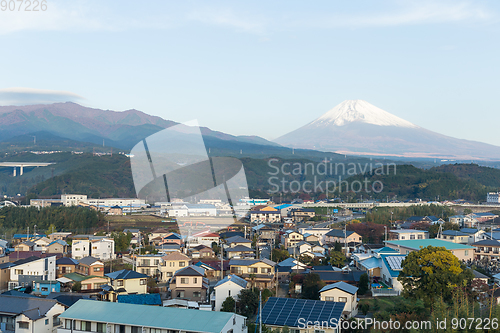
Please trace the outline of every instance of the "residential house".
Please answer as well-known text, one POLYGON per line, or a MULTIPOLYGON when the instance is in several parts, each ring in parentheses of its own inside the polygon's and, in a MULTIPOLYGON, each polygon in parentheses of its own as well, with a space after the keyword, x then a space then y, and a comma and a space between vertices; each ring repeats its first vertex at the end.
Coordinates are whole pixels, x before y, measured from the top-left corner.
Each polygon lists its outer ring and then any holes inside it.
POLYGON ((476 219, 469 215, 454 215, 449 217, 449 222, 456 224, 463 228, 476 228, 479 222, 476 219))
POLYGON ((15 251, 35 251, 35 246, 37 245, 33 242, 28 240, 18 244, 14 246, 15 251))
POLYGON ((335 283, 342 281, 354 285, 359 285, 360 276, 366 272, 360 271, 352 271, 348 269, 338 270, 331 266, 318 266, 309 272, 319 275, 320 279, 327 284, 335 283))
POLYGON ((436 238, 439 239, 455 243, 464 244, 468 244, 469 240, 469 234, 461 232, 462 231, 452 230, 446 230, 441 233, 440 232, 436 238))
POLYGON ((259 238, 264 241, 271 241, 275 239, 276 239, 277 234, 277 230, 270 227, 264 226, 265 227, 261 228, 257 231, 259 235, 259 238))
POLYGON ((60 253, 65 254, 67 253, 68 245, 65 240, 54 240, 48 244, 46 248, 46 252, 51 253, 60 253))
POLYGON ((353 259, 357 268, 366 272, 370 278, 378 277, 378 278, 382 277, 381 268, 382 270, 382 260, 381 255, 395 255, 399 254, 399 251, 388 247, 384 247, 382 248, 376 249, 368 253, 353 253, 351 258, 353 259))
POLYGON ((150 237, 150 239, 153 239, 158 237, 162 238, 167 236, 173 233, 163 228, 158 228, 151 232, 150 237))
POLYGON ((42 236, 38 237, 35 237, 35 238, 31 240, 35 243, 35 245, 33 249, 35 251, 39 251, 46 252, 47 250, 47 246, 52 242, 49 238, 42 236))
POLYGON ((216 233, 213 233, 209 231, 203 231, 193 234, 189 239, 190 246, 204 245, 208 247, 212 247, 212 243, 220 244, 219 243, 220 236, 216 233))
POLYGON ((175 333, 187 332, 194 333, 248 333, 245 317, 233 313, 210 311, 204 311, 171 307, 163 307, 122 303, 98 302, 90 300, 80 300, 60 316, 64 324, 63 328, 59 329, 57 333, 72 333, 76 331, 109 332, 126 332, 137 333, 141 332, 156 333, 164 332, 175 333))
POLYGON ((114 246, 114 241, 112 238, 108 238, 104 236, 82 235, 78 235, 73 237, 72 248, 72 257, 77 260, 84 257, 91 256, 103 260, 107 260, 111 259, 115 257, 114 246))
POLYGON ((481 213, 473 213, 466 215, 476 220, 480 223, 486 222, 494 219, 498 217, 499 216, 495 214, 490 212, 485 212, 481 213))
POLYGON ((394 291, 399 294, 403 289, 402 285, 398 279, 399 275, 402 270, 401 263, 406 258, 406 254, 392 254, 388 255, 380 255, 382 260, 381 273, 381 277, 384 282, 394 291))
POLYGON ((410 240, 390 241, 386 241, 386 246, 398 250, 402 254, 407 254, 413 251, 417 251, 428 246, 439 247, 444 247, 452 252, 458 259, 467 261, 468 260, 472 260, 474 253, 474 247, 468 245, 455 243, 438 239, 425 239, 423 240, 410 240))
POLYGON ((472 244, 473 247, 475 247, 474 254, 474 259, 487 259, 490 261, 493 259, 500 259, 500 242, 496 240, 486 239, 472 244))
POLYGON ((221 276, 227 275, 229 272, 229 260, 223 260, 223 261, 215 259, 207 260, 206 259, 203 261, 193 261, 193 265, 199 266, 205 270, 205 277, 209 279, 210 281, 217 280, 217 281, 221 279, 221 276), (220 269, 222 264, 222 270, 220 269))
POLYGON ((8 283, 10 280, 10 268, 15 265, 14 264, 9 262, 5 262, 0 264, 0 290, 4 290, 8 288, 8 283))
POLYGON ((172 298, 180 298, 195 301, 199 301, 203 302, 207 300, 207 293, 209 286, 209 282, 207 278, 205 278, 205 272, 203 268, 193 265, 181 269, 174 273, 174 275, 169 285, 170 291, 171 289, 172 298))
POLYGON ((461 228, 460 230, 461 232, 469 235, 468 242, 467 244, 470 245, 479 241, 485 239, 485 235, 484 237, 485 232, 484 230, 472 228, 461 228))
POLYGON ((214 290, 211 295, 211 301, 214 311, 220 311, 223 303, 227 297, 232 297, 236 301, 238 300, 238 296, 242 290, 247 288, 249 284, 248 281, 235 275, 228 275, 214 286, 214 290))
POLYGON ((13 289, 19 286, 32 286, 34 280, 42 279, 45 280, 56 280, 56 256, 54 256, 43 258, 33 256, 26 259, 22 259, 14 262, 10 270, 10 280, 8 284, 8 289, 13 289))
POLYGON ((231 259, 229 262, 230 270, 231 274, 235 274, 243 278, 248 281, 254 286, 261 288, 273 288, 275 281, 275 269, 276 263, 270 260, 266 259, 231 259))
POLYGON ((360 235, 353 231, 346 231, 338 229, 333 229, 331 230, 325 234, 325 242, 328 243, 333 244, 337 242, 342 244, 354 242, 357 243, 362 243, 362 238, 360 235))
POLYGON ((308 269, 307 265, 293 258, 288 258, 276 264, 275 268, 277 276, 278 281, 283 281, 285 282, 289 280, 291 273, 304 273, 308 269))
POLYGON ((291 247, 295 247, 299 242, 303 241, 303 236, 301 233, 294 231, 290 230, 286 230, 282 236, 281 237, 281 244, 287 249, 291 247))
POLYGON ((308 233, 305 233, 303 236, 305 241, 309 243, 315 243, 319 244, 323 243, 321 241, 323 237, 319 237, 316 235, 308 233))
POLYGON ((105 274, 105 276, 109 278, 108 286, 102 286, 105 295, 104 296, 105 300, 113 302, 116 302, 117 295, 124 294, 143 294, 147 293, 147 280, 148 276, 131 270, 125 269, 105 274))
POLYGON ((396 229, 394 230, 390 230, 389 233, 389 239, 392 240, 401 240, 420 239, 428 239, 428 231, 419 230, 413 229, 396 229))
POLYGON ((256 223, 279 223, 281 220, 281 212, 273 207, 268 206, 258 210, 252 210, 249 212, 250 216, 250 221, 256 223))
POLYGON ((153 277, 156 277, 160 275, 159 267, 162 259, 162 254, 148 254, 146 255, 138 255, 136 258, 136 271, 143 274, 153 277))
POLYGON ((8 247, 8 241, 1 239, 0 240, 0 256, 4 256, 8 247))
POLYGON ((323 243, 325 239, 325 235, 330 231, 333 229, 327 228, 312 227, 305 224, 302 224, 298 226, 298 232, 301 233, 304 237, 307 235, 313 235, 318 237, 318 242, 323 243))
POLYGON ((78 263, 76 267, 76 273, 78 273, 87 276, 104 276, 104 263, 100 260, 96 258, 89 256, 78 260, 78 263))
POLYGON ((162 257, 159 269, 160 269, 160 278, 162 282, 168 282, 173 276, 175 272, 182 268, 189 266, 191 261, 191 258, 179 252, 172 252, 167 255, 162 257))
POLYGON ((295 222, 304 222, 309 220, 314 217, 315 217, 315 211, 314 209, 302 208, 295 208, 297 209, 293 209, 289 212, 292 218, 295 222))
POLYGON ((69 232, 56 232, 49 234, 48 237, 51 241, 60 240, 65 240, 73 233, 69 232))
POLYGON ((249 247, 242 245, 237 245, 233 247, 228 247, 225 249, 227 256, 227 258, 231 259, 232 258, 251 258, 255 257, 255 254, 253 249, 249 247))
POLYGON ((208 247, 204 245, 199 245, 197 246, 189 249, 190 254, 193 259, 210 259, 215 258, 215 253, 211 247, 208 247))
POLYGON ((71 286, 72 286, 76 283, 80 283, 80 293, 98 294, 103 290, 102 286, 109 284, 109 278, 102 276, 84 275, 74 272, 76 273, 70 273, 66 274, 58 280, 71 286))
POLYGON ((290 254, 295 256, 296 257, 300 256, 301 255, 306 252, 320 253, 320 254, 324 255, 326 251, 326 249, 322 246, 315 244, 311 244, 307 242, 303 241, 301 241, 293 248, 289 248, 288 250, 290 254))
POLYGON ((340 302, 345 303, 343 314, 345 318, 350 318, 356 316, 358 312, 357 295, 358 287, 351 285, 341 281, 336 283, 327 285, 319 291, 320 295, 320 300, 330 302, 340 302))
MULTIPOLYGON (((346 303, 340 302, 329 302, 316 300, 270 297, 262 309, 262 323, 272 330, 278 329, 282 331, 285 326, 289 328, 291 332, 298 333, 309 333, 313 331, 317 333, 341 333, 340 323, 342 314, 346 303), (314 323, 319 323, 315 330, 314 323)), ((256 322, 261 321, 258 316, 256 322)))
POLYGON ((131 229, 127 228, 122 231, 126 234, 128 234, 130 232, 132 235, 132 237, 137 237, 138 239, 140 231, 139 229, 131 229))
POLYGON ((158 244, 159 246, 168 245, 179 245, 179 246, 183 244, 182 238, 179 234, 175 233, 171 233, 159 239, 158 244))
POLYGON ((51 333, 56 331, 60 324, 59 317, 66 309, 64 305, 55 300, 35 297, 27 297, 0 295, 0 332, 12 332, 19 333, 24 332, 51 333))
POLYGON ((227 238, 226 241, 226 245, 230 247, 243 246, 247 247, 251 247, 251 245, 252 241, 240 236, 232 236, 234 237, 227 238))
POLYGON ((47 296, 52 292, 60 292, 61 288, 61 285, 59 281, 55 280, 35 280, 33 283, 33 292, 31 292, 35 295, 47 296))
POLYGON ((489 277, 475 270, 473 270, 474 277, 473 280, 478 280, 484 282, 486 284, 488 284, 489 281, 489 277))
POLYGON ((64 257, 56 260, 56 277, 59 278, 65 275, 66 274, 75 272, 78 264, 78 261, 74 259, 68 257, 64 257))
POLYGON ((116 205, 109 208, 107 214, 110 215, 123 215, 123 211, 122 207, 116 205))

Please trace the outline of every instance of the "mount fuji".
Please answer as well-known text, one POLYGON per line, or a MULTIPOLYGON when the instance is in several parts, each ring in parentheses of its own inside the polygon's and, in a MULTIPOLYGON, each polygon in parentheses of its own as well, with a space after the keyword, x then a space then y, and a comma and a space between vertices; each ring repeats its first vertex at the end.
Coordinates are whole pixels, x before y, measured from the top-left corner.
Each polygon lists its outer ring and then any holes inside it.
POLYGON ((346 100, 310 123, 278 138, 275 142, 288 147, 320 150, 355 155, 382 156, 416 158, 439 158, 463 160, 500 160, 500 147, 484 143, 450 137, 425 129, 381 109, 363 100, 346 100))

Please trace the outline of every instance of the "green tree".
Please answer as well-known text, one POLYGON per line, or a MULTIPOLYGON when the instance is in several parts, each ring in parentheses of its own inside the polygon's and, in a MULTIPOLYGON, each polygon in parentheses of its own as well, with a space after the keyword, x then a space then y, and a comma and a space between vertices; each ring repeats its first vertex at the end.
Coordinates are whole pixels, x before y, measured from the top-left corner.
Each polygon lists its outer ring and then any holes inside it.
POLYGON ((363 295, 368 291, 369 283, 369 279, 367 274, 365 273, 360 276, 358 293, 359 295, 363 295))
POLYGON ((320 278, 318 274, 312 273, 308 273, 310 274, 307 274, 304 280, 302 287, 302 297, 306 299, 319 300, 319 291, 325 284, 320 278))
POLYGON ((346 259, 345 255, 341 252, 336 251, 332 251, 330 254, 330 263, 332 266, 339 267, 343 267, 345 264, 346 259))
POLYGON ((222 307, 220 311, 225 312, 234 312, 236 303, 233 297, 229 296, 224 300, 223 304, 222 302, 222 307))
POLYGON ((333 251, 340 252, 342 252, 342 245, 338 242, 336 241, 334 245, 334 247, 333 251))
POLYGON ((282 246, 278 249, 273 249, 272 252, 272 257, 273 261, 278 262, 280 262, 290 257, 288 250, 287 250, 282 246))
POLYGON ((72 291, 76 292, 80 292, 81 288, 81 282, 78 281, 73 284, 71 290, 72 288, 72 291))
POLYGON ((50 224, 50 225, 47 232, 49 234, 53 234, 51 233, 57 232, 56 226, 54 224, 50 224))
POLYGON ((472 271, 466 267, 452 252, 443 247, 435 247, 429 246, 420 250, 409 253, 402 263, 402 270, 399 275, 398 280, 403 284, 403 296, 423 300, 428 306, 434 303, 437 296, 441 296, 446 301, 451 300, 453 288, 460 287, 465 287, 473 278, 472 271))
POLYGON ((238 299, 237 307, 238 313, 244 316, 249 317, 253 316, 256 312, 259 302, 259 291, 256 287, 251 289, 243 289, 240 293, 238 299))

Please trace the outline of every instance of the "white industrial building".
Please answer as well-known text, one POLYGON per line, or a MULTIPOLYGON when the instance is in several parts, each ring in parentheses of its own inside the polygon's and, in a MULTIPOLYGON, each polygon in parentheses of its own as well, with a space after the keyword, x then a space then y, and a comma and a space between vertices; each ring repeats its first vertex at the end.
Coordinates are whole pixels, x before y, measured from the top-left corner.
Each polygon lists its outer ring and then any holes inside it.
POLYGON ((496 204, 500 203, 500 192, 489 192, 487 195, 487 203, 496 204))

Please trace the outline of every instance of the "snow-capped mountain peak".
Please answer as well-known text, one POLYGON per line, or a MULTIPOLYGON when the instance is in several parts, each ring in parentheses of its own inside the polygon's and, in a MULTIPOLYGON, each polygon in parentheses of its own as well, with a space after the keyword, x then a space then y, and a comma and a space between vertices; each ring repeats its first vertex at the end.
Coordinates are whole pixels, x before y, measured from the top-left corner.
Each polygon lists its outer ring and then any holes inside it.
POLYGON ((419 127, 410 122, 398 117, 375 106, 363 100, 346 100, 336 106, 311 123, 310 125, 323 126, 329 125, 342 126, 354 122, 359 122, 382 126, 391 126, 413 128, 419 127))

